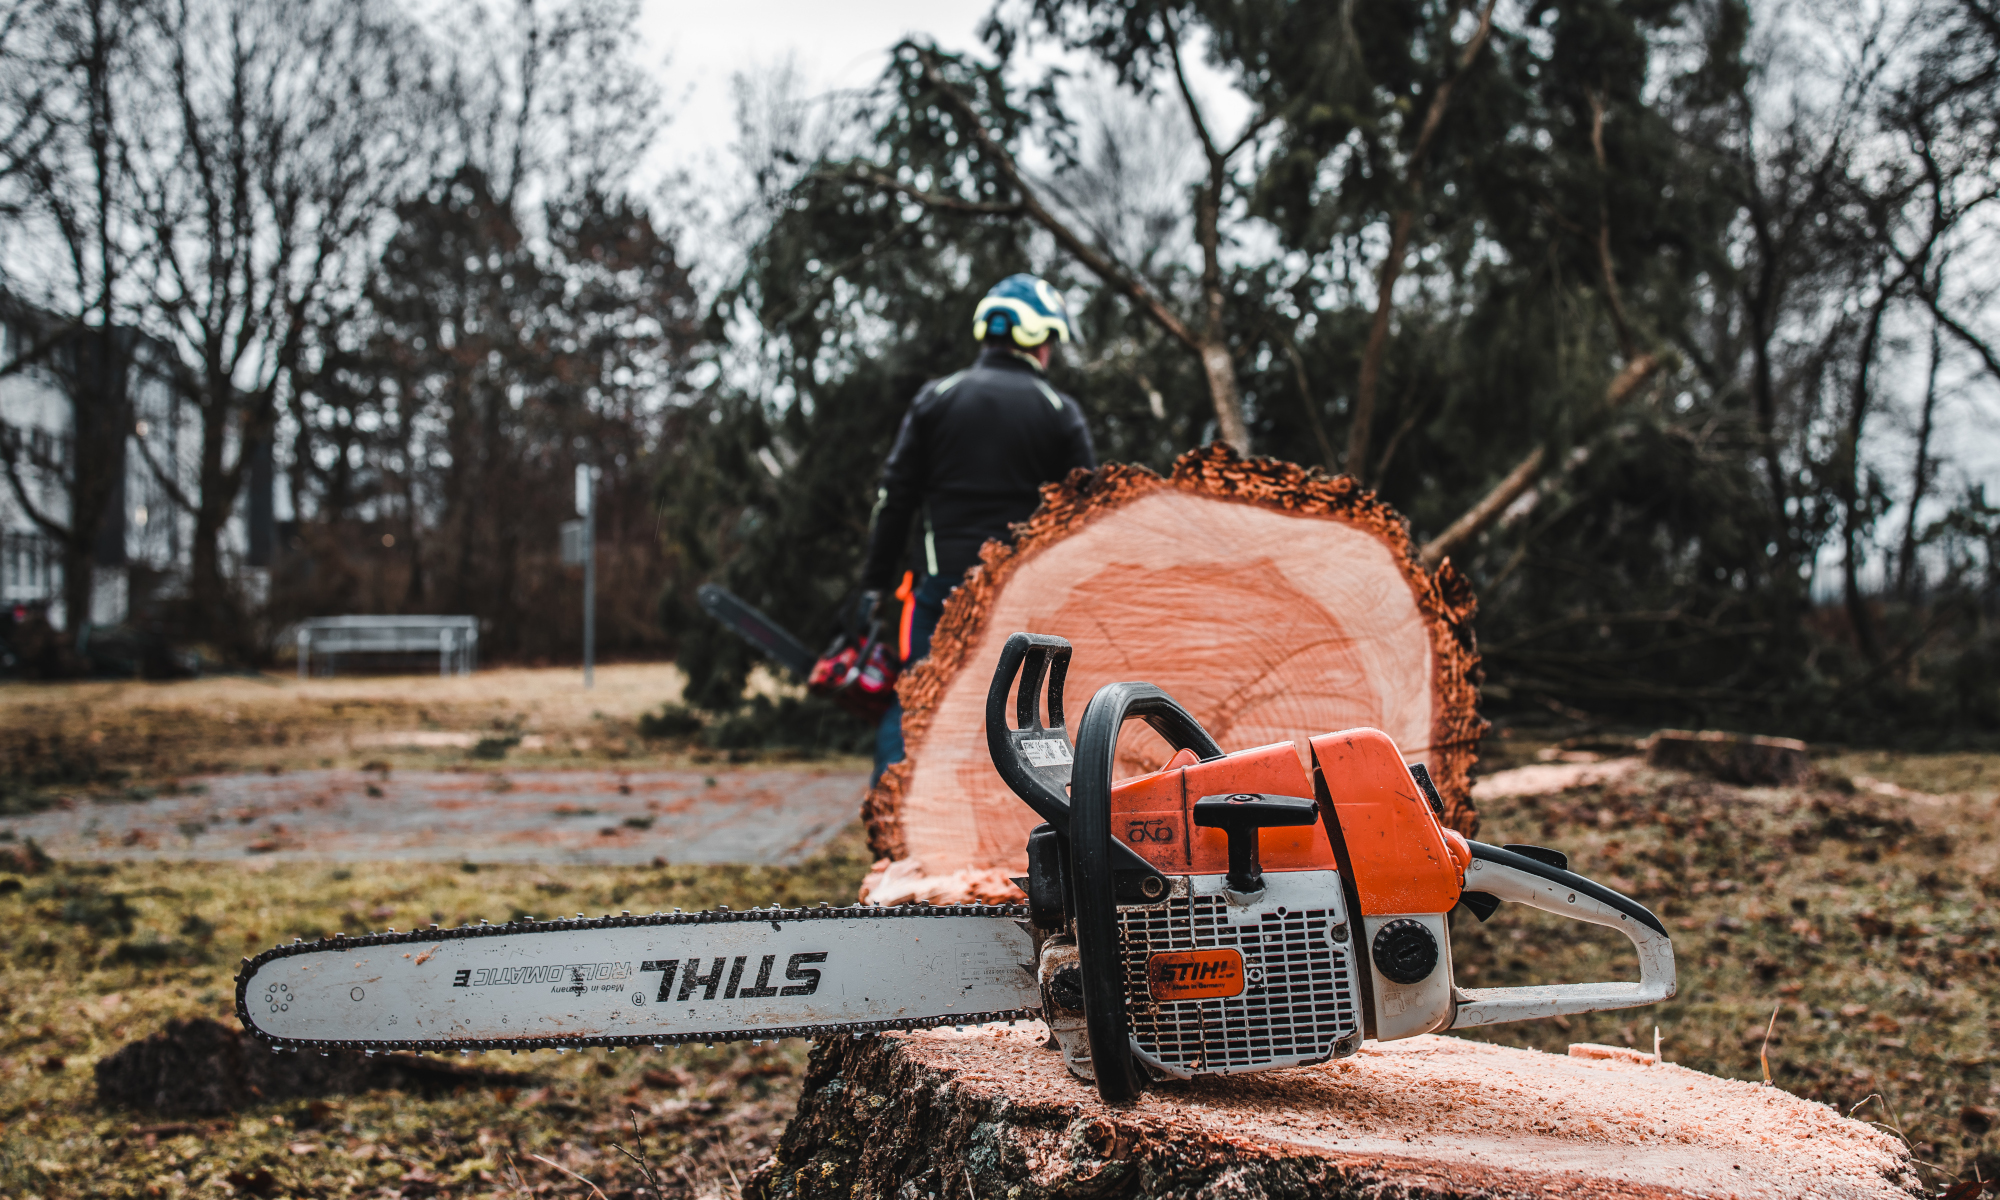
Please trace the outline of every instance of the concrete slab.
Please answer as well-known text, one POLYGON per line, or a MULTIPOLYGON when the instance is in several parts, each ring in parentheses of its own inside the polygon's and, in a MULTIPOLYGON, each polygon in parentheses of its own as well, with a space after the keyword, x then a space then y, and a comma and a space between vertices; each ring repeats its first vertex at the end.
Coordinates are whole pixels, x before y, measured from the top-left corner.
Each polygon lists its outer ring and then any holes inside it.
POLYGON ((470 861, 591 864, 698 863, 789 865, 811 856, 859 816, 866 772, 801 769, 624 772, 609 770, 481 772, 314 770, 276 775, 230 775, 201 778, 194 793, 139 802, 82 802, 28 817, 0 819, 0 826, 66 860, 470 861))

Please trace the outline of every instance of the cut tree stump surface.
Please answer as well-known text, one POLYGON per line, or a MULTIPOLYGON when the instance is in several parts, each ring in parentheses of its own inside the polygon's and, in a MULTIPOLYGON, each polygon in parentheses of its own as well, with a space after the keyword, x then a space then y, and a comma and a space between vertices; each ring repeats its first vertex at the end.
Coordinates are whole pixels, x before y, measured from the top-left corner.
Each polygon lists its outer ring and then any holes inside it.
MULTIPOLYGON (((1388 733, 1410 762, 1426 762, 1447 805, 1447 820, 1469 836, 1477 826, 1467 791, 1479 734, 1471 590, 1448 562, 1432 573, 1416 562, 1402 517, 1356 483, 1269 459, 1241 460, 1224 446, 1185 454, 1168 478, 1134 467, 1110 466, 1043 489, 1043 503, 1011 548, 989 542, 980 565, 951 597, 927 659, 899 684, 909 758, 889 770, 867 800, 871 845, 895 873, 871 878, 867 897, 877 903, 1013 898, 1007 877, 1025 871, 1025 837, 1039 819, 1004 786, 990 760, 984 733, 985 699, 1000 647, 1015 630, 1059 635, 1074 644, 1063 707, 1073 725, 1098 687, 1117 681, 1154 682, 1187 708, 1226 750, 1239 750, 1367 725, 1388 733)), ((1135 721, 1121 738, 1117 766, 1121 777, 1155 770, 1170 756, 1159 736, 1135 721)))
POLYGON ((1157 1086, 1131 1107, 1111 1109, 1065 1071, 1037 1022, 1015 1027, 834 1039, 815 1045, 799 1110, 777 1153, 745 1190, 766 1200, 931 1196, 947 1200, 1035 1200, 1053 1196, 1164 1196, 1258 1198, 1423 1196, 1436 1198, 1729 1196, 1842 1200, 1920 1195, 1907 1155, 1892 1138, 1823 1106, 1777 1090, 1675 1067, 1569 1057, 1438 1036, 1367 1046, 1354 1057, 1318 1066, 1157 1086))

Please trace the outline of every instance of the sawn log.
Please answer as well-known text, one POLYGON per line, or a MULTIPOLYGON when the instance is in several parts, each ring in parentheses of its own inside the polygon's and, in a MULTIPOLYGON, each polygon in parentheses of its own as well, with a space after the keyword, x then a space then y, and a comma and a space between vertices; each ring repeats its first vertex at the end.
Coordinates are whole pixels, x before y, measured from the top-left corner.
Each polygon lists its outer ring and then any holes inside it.
MULTIPOLYGON (((880 861, 862 895, 877 902, 999 900, 1018 895, 1006 879, 1025 870, 1024 843, 1036 818, 1005 786, 988 760, 983 724, 986 691, 1001 644, 1015 630, 1059 635, 1076 646, 1067 684, 1072 721, 1099 686, 1127 679, 1155 683, 1189 709, 1226 750, 1236 750, 1360 726, 1383 729, 1411 762, 1425 762, 1447 806, 1447 822, 1470 836, 1476 829, 1468 778, 1485 724, 1476 711, 1478 670, 1472 589, 1447 560, 1432 572, 1418 562, 1404 518, 1354 480, 1271 459, 1243 459, 1221 444, 1185 454, 1166 478, 1142 468, 1112 465, 1044 488, 1042 504, 1010 548, 993 542, 948 603, 928 657, 899 685, 908 758, 888 771, 864 805, 871 845, 880 861)), ((1119 772, 1135 776, 1164 764, 1167 747, 1136 722, 1120 741, 1119 772)))

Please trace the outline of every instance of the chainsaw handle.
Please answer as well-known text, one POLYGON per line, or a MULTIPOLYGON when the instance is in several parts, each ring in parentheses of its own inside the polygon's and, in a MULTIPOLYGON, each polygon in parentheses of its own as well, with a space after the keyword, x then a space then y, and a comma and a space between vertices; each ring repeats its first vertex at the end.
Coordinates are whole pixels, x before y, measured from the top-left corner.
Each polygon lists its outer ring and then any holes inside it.
POLYGON ((1194 717, 1157 686, 1129 681, 1107 685, 1095 692, 1079 723, 1072 796, 1070 841, 1075 895, 1075 928, 1088 1037, 1097 1089, 1104 1102, 1117 1105, 1135 1099, 1146 1079, 1135 1060, 1125 1005, 1124 955, 1117 924, 1121 872, 1130 872, 1140 892, 1133 899, 1140 903, 1164 900, 1170 889, 1165 877, 1111 833, 1111 794, 1118 735, 1127 719, 1140 718, 1166 738, 1176 751, 1189 748, 1204 760, 1221 757, 1222 751, 1194 717))
POLYGON ((1062 704, 1064 684, 1073 647, 1064 638, 1016 631, 1005 641, 989 687, 985 722, 989 753, 998 773, 1011 790, 1059 833, 1067 836, 1070 826, 1070 803, 1065 793, 1070 783, 1074 754, 1068 738, 1062 704), (1014 722, 1009 722, 1006 702, 1018 675, 1020 682, 1014 722), (1040 697, 1046 677, 1048 725, 1042 723, 1040 697))
POLYGON ((1522 986, 1510 988, 1455 989, 1456 1015, 1449 1028, 1458 1029, 1518 1020, 1572 1015, 1652 1004, 1676 995, 1677 975, 1671 938, 1660 920, 1641 904, 1588 878, 1503 848, 1470 841, 1471 858, 1465 877, 1465 890, 1621 931, 1632 941, 1639 956, 1640 981, 1522 986))

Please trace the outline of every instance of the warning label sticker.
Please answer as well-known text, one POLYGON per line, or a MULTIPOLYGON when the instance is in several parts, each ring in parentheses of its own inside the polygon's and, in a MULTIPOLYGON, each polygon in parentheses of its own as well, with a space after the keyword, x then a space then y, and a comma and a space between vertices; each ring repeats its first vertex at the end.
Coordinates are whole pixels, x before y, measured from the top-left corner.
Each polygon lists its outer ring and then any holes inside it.
POLYGON ((1061 738, 1027 739, 1019 743, 1021 751, 1031 764, 1037 767, 1049 767, 1073 763, 1073 751, 1068 742, 1061 738))

